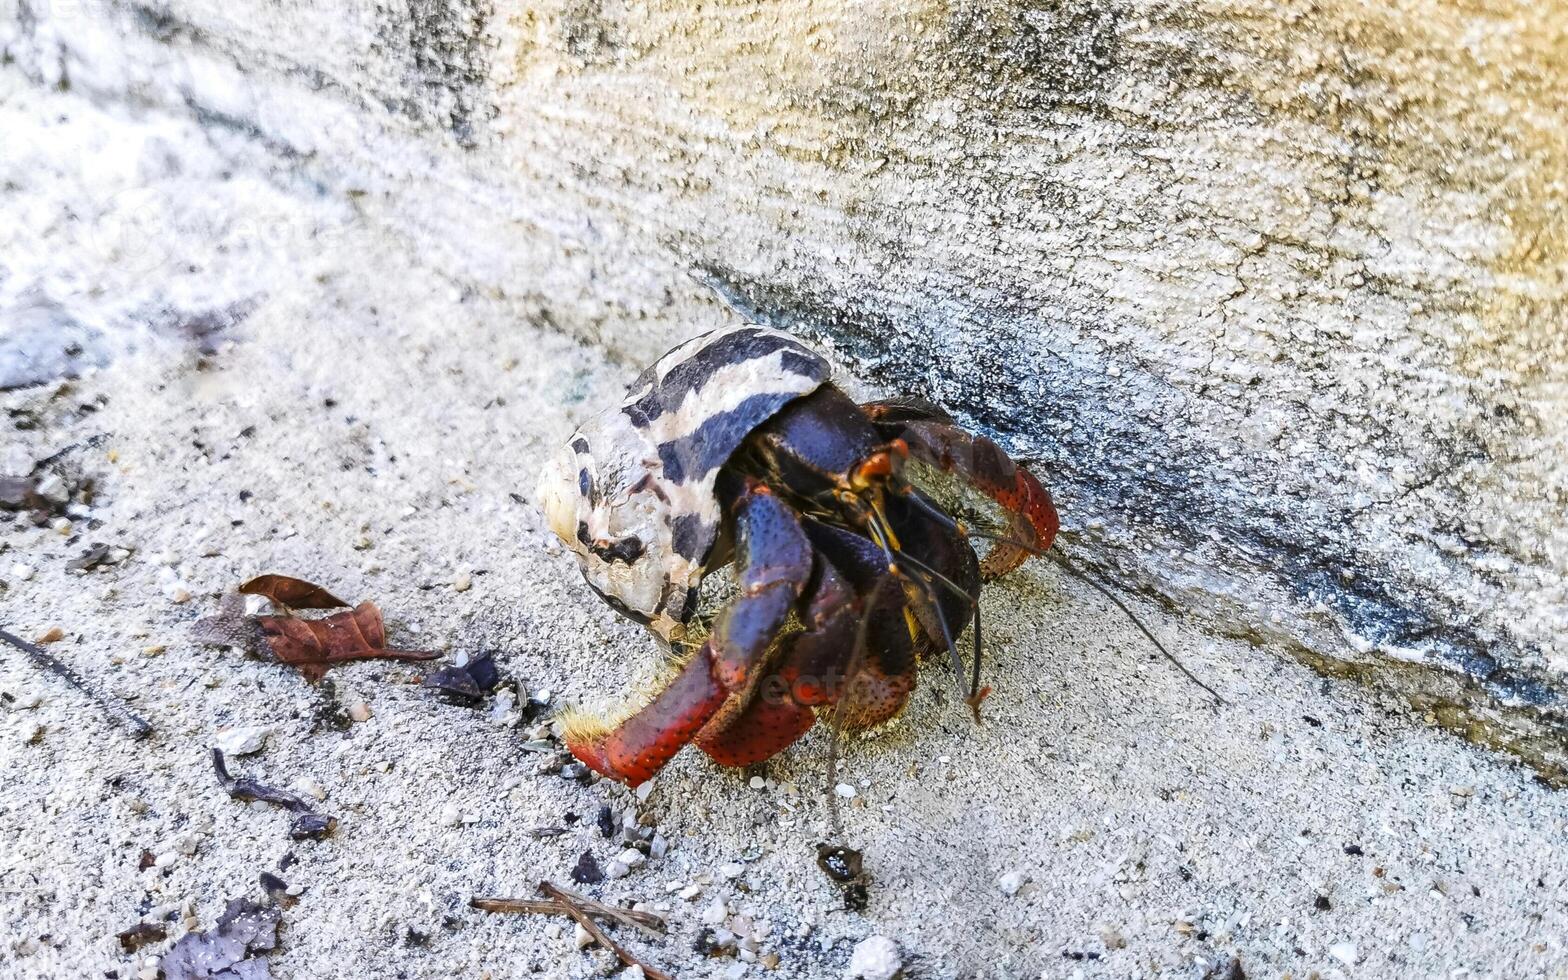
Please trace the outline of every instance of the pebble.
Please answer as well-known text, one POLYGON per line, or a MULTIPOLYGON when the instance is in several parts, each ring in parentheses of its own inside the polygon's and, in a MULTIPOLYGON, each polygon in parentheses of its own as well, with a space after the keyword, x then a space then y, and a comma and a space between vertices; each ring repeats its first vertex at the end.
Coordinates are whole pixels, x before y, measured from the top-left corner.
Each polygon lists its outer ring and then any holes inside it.
POLYGON ((892 980, 900 971, 903 965, 900 951, 896 943, 886 936, 872 935, 855 946, 846 975, 847 980, 892 980))
POLYGON ((748 783, 750 787, 755 790, 760 790, 764 788, 766 784, 766 780, 760 776, 752 776, 748 783))
POLYGON ((162 869, 171 866, 179 861, 181 857, 179 853, 172 851, 168 851, 156 856, 154 863, 155 868, 162 869))
POLYGON ((267 726, 239 726, 220 733, 215 740, 216 747, 227 756, 242 756, 256 753, 264 749, 272 730, 267 726))
POLYGON ((35 569, 28 565, 21 563, 11 565, 10 574, 16 580, 24 582, 29 580, 35 575, 35 569))
POLYGON ((839 797, 846 799, 854 799, 857 795, 857 791, 855 787, 846 783, 840 783, 835 787, 835 791, 839 797))
POLYGON ((728 915, 728 910, 724 901, 720 898, 715 898, 713 902, 703 910, 701 917, 704 924, 712 926, 716 926, 724 922, 728 915))
POLYGON ((472 574, 466 571, 457 573, 452 582, 452 587, 459 592, 466 592, 472 587, 472 574))
POLYGON ((455 806, 448 804, 442 808, 439 818, 441 825, 448 827, 458 827, 462 822, 462 815, 460 810, 455 806))
POLYGON ((581 950, 595 944, 596 940, 580 923, 575 925, 572 940, 575 949, 581 950))
POLYGON ((1343 942, 1331 946, 1328 951, 1329 955, 1348 966, 1353 966, 1359 958, 1357 946, 1350 942, 1343 942))
POLYGON ((645 980, 645 971, 641 965, 633 965, 620 974, 626 980, 645 980))
POLYGON ((737 862, 730 862, 721 866, 719 870, 724 877, 733 879, 738 877, 744 873, 745 869, 744 865, 737 862))
MULTIPOLYGON (((654 790, 655 786, 655 780, 649 780, 636 787, 635 794, 639 803, 646 802, 654 790)), ((541 702, 548 703, 548 690, 541 692, 539 699, 541 702)))
POLYGON ((40 645, 56 642, 64 638, 66 634, 60 627, 52 627, 47 631, 35 637, 34 642, 40 645))
POLYGON ((996 885, 1003 895, 1010 897, 1015 896, 1027 881, 1027 877, 1017 870, 1003 874, 996 881, 996 885))
POLYGON ((367 702, 357 702, 346 707, 346 713, 351 720, 355 722, 364 722, 373 717, 373 711, 367 702))
POLYGON ((630 868, 637 868, 642 866, 646 861, 646 856, 640 851, 634 848, 629 848, 620 853, 616 859, 630 868))
POLYGON ((688 901, 694 900, 701 892, 701 886, 697 884, 692 884, 681 888, 679 891, 679 897, 688 901))
POLYGON ((328 794, 326 788, 319 782, 310 776, 305 776, 293 781, 292 788, 302 794, 310 797, 318 801, 324 801, 328 794))
POLYGON ((617 879, 625 877, 630 873, 630 869, 628 865, 619 859, 613 859, 604 866, 604 873, 606 877, 613 879, 617 879))
POLYGON ((649 856, 655 859, 662 859, 667 854, 669 845, 667 840, 661 834, 655 833, 650 842, 649 856))
POLYGON ((747 974, 748 968, 746 964, 742 962, 734 962, 725 971, 723 975, 728 980, 739 980, 747 974))

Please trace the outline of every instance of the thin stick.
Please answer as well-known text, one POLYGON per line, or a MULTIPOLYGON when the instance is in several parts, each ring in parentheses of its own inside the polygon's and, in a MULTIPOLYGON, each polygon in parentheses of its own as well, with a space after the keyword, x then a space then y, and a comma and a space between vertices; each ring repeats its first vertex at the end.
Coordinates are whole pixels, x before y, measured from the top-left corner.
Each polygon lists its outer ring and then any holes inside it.
MULTIPOLYGON (((603 904, 588 898, 573 894, 578 906, 587 913, 635 928, 654 939, 660 939, 666 924, 662 918, 652 913, 623 909, 603 904)), ((469 901, 470 907, 489 912, 553 915, 570 915, 566 906, 554 900, 544 900, 476 897, 469 901)))
POLYGON ((117 699, 96 690, 67 665, 35 644, 28 642, 0 628, 0 639, 25 653, 38 666, 60 677, 99 706, 113 719, 128 729, 134 739, 142 739, 150 736, 153 730, 151 725, 131 711, 117 699))
POLYGON ((628 967, 636 966, 642 969, 645 976, 651 980, 675 980, 671 975, 639 960, 631 952, 608 937, 577 901, 573 901, 562 889, 547 881, 541 881, 537 886, 540 891, 561 904, 564 912, 580 925, 601 945, 612 952, 628 967))

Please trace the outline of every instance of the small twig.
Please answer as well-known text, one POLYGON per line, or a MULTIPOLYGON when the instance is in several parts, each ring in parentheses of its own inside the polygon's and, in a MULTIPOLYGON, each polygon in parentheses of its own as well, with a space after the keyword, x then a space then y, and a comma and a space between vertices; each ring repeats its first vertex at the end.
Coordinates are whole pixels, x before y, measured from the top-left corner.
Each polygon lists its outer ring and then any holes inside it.
POLYGON ((134 739, 142 739, 150 736, 154 730, 150 724, 132 712, 116 698, 97 691, 70 667, 35 644, 28 642, 0 628, 0 639, 25 653, 38 666, 60 677, 94 702, 115 720, 127 728, 134 739))
POLYGON ((108 433, 101 433, 86 439, 70 444, 50 455, 34 462, 32 472, 36 472, 46 466, 53 464, 76 450, 84 448, 95 448, 103 443, 108 437, 108 433))
POLYGON ((649 980, 675 980, 671 975, 639 960, 624 947, 610 939, 583 908, 560 888, 547 881, 541 881, 538 885, 538 890, 562 904, 564 912, 578 923, 602 946, 611 951, 628 967, 639 966, 649 980))
MULTIPOLYGON (((588 898, 567 892, 584 912, 639 929, 651 938, 660 939, 666 924, 664 920, 653 913, 623 909, 603 904, 588 898)), ((558 901, 502 898, 472 898, 469 903, 470 907, 490 912, 540 914, 545 915, 569 915, 567 907, 558 901)))

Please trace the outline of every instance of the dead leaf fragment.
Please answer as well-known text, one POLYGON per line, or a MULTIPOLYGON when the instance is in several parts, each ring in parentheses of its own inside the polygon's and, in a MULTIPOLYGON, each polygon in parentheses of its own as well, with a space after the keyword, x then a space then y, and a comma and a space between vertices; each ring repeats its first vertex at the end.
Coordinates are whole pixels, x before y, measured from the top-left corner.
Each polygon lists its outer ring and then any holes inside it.
POLYGON ((265 906, 243 899, 231 900, 214 929, 201 933, 190 933, 180 939, 160 963, 165 980, 269 980, 270 972, 265 954, 277 948, 277 934, 282 912, 276 905, 265 906))
POLYGON ((374 603, 367 601, 348 611, 317 620, 304 620, 291 617, 265 616, 255 618, 262 629, 268 650, 277 662, 297 667, 308 680, 318 681, 331 665, 355 660, 384 659, 419 661, 437 659, 440 655, 434 652, 386 649, 384 625, 380 611, 374 603))
POLYGON ((49 501, 37 492, 37 480, 31 477, 8 477, 0 477, 0 509, 12 511, 37 510, 47 508, 49 501))
POLYGON ((238 591, 242 594, 263 596, 281 607, 295 609, 321 609, 344 608, 349 604, 337 598, 319 585, 288 576, 273 574, 267 574, 252 579, 241 585, 238 591))
POLYGON ((117 934, 121 947, 127 952, 136 952, 144 946, 149 944, 164 941, 167 937, 167 931, 164 925, 157 923, 150 923, 142 922, 117 934))

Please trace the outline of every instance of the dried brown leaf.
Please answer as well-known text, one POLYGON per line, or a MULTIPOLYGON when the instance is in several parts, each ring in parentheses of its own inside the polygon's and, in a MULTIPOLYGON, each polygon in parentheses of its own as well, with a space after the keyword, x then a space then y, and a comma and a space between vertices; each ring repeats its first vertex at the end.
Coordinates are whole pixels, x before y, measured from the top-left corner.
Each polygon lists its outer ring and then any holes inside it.
POLYGON ((317 620, 304 620, 291 617, 273 616, 257 617, 268 650, 277 662, 296 667, 309 681, 319 680, 330 666, 344 662, 373 659, 420 661, 437 659, 440 653, 386 649, 384 625, 380 611, 374 603, 367 601, 351 610, 317 620))
POLYGON ((349 604, 337 598, 321 586, 293 577, 274 574, 266 574, 252 579, 243 584, 238 591, 242 594, 258 595, 267 598, 280 607, 295 609, 321 609, 344 608, 349 604))

